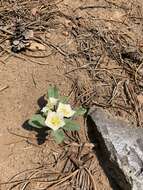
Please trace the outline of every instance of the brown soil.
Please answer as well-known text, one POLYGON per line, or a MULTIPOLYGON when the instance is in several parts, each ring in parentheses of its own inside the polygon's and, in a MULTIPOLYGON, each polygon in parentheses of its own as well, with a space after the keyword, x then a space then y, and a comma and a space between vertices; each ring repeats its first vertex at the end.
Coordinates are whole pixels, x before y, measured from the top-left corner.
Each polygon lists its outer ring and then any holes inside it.
MULTIPOLYGON (((46 92, 49 84, 53 84, 57 86, 62 94, 70 96, 70 100, 73 105, 78 105, 82 104, 88 107, 94 104, 98 105, 110 110, 114 114, 119 115, 141 127, 143 119, 142 116, 142 79, 143 75, 142 68, 142 27, 141 23, 142 17, 142 1, 104 1, 86 0, 36 1, 1 1, 0 9, 1 13, 0 30, 0 39, 1 43, 0 48, 1 57, 0 62, 0 121, 1 125, 0 134, 0 148, 1 152, 0 161, 0 167, 1 171, 0 178, 2 190, 11 189, 32 190, 61 189, 81 189, 75 185, 76 181, 90 181, 85 185, 85 189, 91 189, 106 190, 111 189, 107 178, 101 167, 84 130, 85 126, 83 118, 79 119, 81 126, 81 130, 79 136, 72 133, 73 141, 69 140, 68 145, 56 145, 53 140, 47 137, 43 142, 38 142, 37 132, 24 129, 26 125, 25 123, 43 104, 43 96, 46 92), (26 30, 32 30, 34 34, 29 41, 31 45, 19 53, 11 53, 10 35, 14 36, 15 30, 15 23, 20 17, 20 25, 26 30), (69 158, 69 155, 77 155, 82 143, 87 143, 84 148, 80 153, 80 158, 87 156, 91 162, 85 163, 88 171, 82 170, 76 171, 80 164, 75 167, 69 158), (72 176, 64 181, 67 174, 72 176), (71 186, 71 179, 75 187, 71 186), (57 180, 58 177, 59 181, 55 182, 50 180, 57 180), (58 182, 63 179, 63 184, 58 182), (90 175, 86 175, 89 171, 90 175), (37 45, 39 49, 35 48, 37 45)), ((84 169, 84 162, 82 166, 84 169)))
MULTIPOLYGON (((71 83, 64 75, 64 69, 63 69, 66 65, 62 63, 62 57, 58 54, 50 57, 49 59, 41 60, 43 62, 48 63, 48 65, 43 66, 33 63, 29 61, 28 62, 12 57, 7 60, 5 65, 1 65, 1 70, 0 81, 2 81, 1 87, 8 85, 9 87, 0 93, 1 105, 0 109, 1 111, 1 118, 0 116, 1 124, 1 132, 0 151, 1 149, 0 163, 1 173, 0 178, 2 183, 10 180, 10 178, 17 174, 19 175, 12 179, 12 181, 28 178, 31 174, 31 170, 33 172, 38 171, 37 167, 41 172, 43 176, 46 169, 48 174, 52 169, 57 172, 57 170, 54 165, 56 158, 62 153, 63 149, 58 146, 53 142, 47 140, 44 144, 40 145, 37 144, 37 140, 35 132, 27 131, 22 128, 22 126, 27 119, 33 115, 39 108, 37 100, 43 96, 47 90, 49 84, 56 84, 60 90, 63 95, 68 95, 72 88, 71 83), (53 163, 53 167, 45 169, 50 163, 53 163), (24 174, 20 175, 19 173, 24 171, 24 174), (42 168, 43 166, 43 170, 40 170, 42 168)), ((95 181, 99 189, 104 189, 102 188, 110 189, 106 178, 95 156, 94 161, 94 168, 96 168, 95 177, 95 181)), ((2 185, 0 189, 4 190, 16 184, 11 182, 8 186, 2 185)), ((34 189, 41 188, 42 184, 34 184, 35 185, 26 188, 34 189)), ((58 165, 59 173, 62 166, 60 162, 58 165)), ((85 142, 85 138, 81 135, 82 141, 85 142)), ((83 128, 84 124, 81 120, 81 125, 83 128)), ((44 183, 43 187, 46 185, 44 183)))

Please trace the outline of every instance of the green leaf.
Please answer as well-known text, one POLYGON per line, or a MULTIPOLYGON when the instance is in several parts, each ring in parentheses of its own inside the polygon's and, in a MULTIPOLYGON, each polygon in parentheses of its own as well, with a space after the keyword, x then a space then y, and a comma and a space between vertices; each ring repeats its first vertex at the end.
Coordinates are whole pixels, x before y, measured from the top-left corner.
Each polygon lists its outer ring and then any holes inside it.
POLYGON ((32 126, 32 127, 39 128, 43 128, 45 125, 45 118, 43 117, 39 114, 36 114, 32 116, 32 117, 28 122, 28 124, 32 126))
POLYGON ((66 119, 64 120, 66 124, 63 126, 63 129, 67 131, 78 131, 80 128, 80 126, 76 123, 73 121, 69 119, 66 119))
POLYGON ((55 131, 51 131, 53 132, 51 133, 55 140, 57 144, 61 144, 59 143, 63 142, 64 138, 64 134, 63 130, 59 129, 55 131))
POLYGON ((63 103, 67 103, 68 101, 68 97, 66 96, 61 96, 60 98, 60 102, 63 103))
POLYGON ((75 114, 77 116, 81 116, 85 114, 87 110, 85 108, 81 107, 78 108, 74 110, 76 111, 75 114))
POLYGON ((57 98, 58 98, 59 94, 58 96, 58 90, 56 86, 52 87, 53 86, 49 86, 48 89, 48 98, 52 97, 57 98))

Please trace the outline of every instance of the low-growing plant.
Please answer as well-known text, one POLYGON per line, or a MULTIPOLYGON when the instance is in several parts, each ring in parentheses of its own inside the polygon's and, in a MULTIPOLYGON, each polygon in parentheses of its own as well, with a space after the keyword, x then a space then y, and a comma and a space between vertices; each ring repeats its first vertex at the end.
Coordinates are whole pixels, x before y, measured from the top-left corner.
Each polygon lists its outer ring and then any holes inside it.
POLYGON ((77 131, 81 128, 80 127, 74 120, 76 119, 76 117, 84 115, 86 113, 86 109, 85 109, 82 107, 72 109, 71 105, 68 102, 68 97, 59 95, 59 92, 56 86, 52 87, 53 86, 49 86, 48 91, 47 95, 46 93, 46 98, 47 102, 46 106, 41 109, 39 114, 37 114, 33 115, 31 119, 28 122, 30 126, 41 129, 42 128, 46 128, 50 129, 50 133, 58 144, 64 141, 65 133, 65 131, 77 131))

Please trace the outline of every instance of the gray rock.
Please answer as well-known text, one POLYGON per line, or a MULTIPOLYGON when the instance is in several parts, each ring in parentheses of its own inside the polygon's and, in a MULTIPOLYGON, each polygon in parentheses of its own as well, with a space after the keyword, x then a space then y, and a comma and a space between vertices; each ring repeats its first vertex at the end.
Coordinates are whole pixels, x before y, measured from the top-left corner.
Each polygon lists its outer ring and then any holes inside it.
POLYGON ((94 126, 92 126, 92 139, 95 138, 99 143, 100 148, 100 152, 102 152, 102 158, 104 165, 106 165, 107 172, 118 186, 118 189, 128 190, 143 190, 143 128, 137 128, 128 122, 124 121, 120 118, 117 118, 113 116, 108 112, 101 108, 93 107, 89 112, 88 127, 89 131, 91 127, 90 122, 91 118, 93 123, 94 121, 94 126))

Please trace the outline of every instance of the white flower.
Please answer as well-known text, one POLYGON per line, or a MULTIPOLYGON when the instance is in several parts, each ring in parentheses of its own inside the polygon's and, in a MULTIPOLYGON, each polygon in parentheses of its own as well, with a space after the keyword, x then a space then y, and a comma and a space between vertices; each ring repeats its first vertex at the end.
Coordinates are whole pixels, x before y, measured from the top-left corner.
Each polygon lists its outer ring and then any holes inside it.
POLYGON ((60 115, 64 115, 63 116, 68 118, 73 116, 75 113, 74 109, 73 111, 72 109, 70 105, 71 104, 67 104, 59 103, 59 105, 57 109, 57 113, 62 114, 60 115))
POLYGON ((53 97, 51 97, 50 96, 49 101, 52 105, 56 105, 58 101, 59 100, 53 97))
POLYGON ((57 104, 58 101, 59 100, 53 97, 51 97, 48 99, 48 103, 47 106, 49 109, 53 109, 56 104, 57 104))
POLYGON ((49 108, 46 106, 42 108, 41 112, 46 113, 49 111, 49 108))
POLYGON ((46 126, 47 126, 55 131, 55 130, 59 129, 59 128, 64 126, 65 124, 63 117, 64 116, 62 116, 56 112, 49 111, 47 117, 45 121, 46 126))
POLYGON ((48 102, 46 106, 42 108, 41 112, 46 113, 54 108, 55 104, 56 105, 58 101, 59 100, 53 97, 50 97, 48 100, 48 102))

